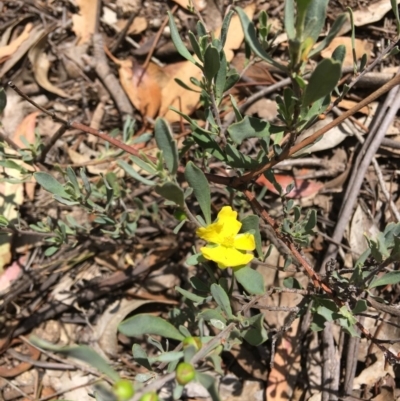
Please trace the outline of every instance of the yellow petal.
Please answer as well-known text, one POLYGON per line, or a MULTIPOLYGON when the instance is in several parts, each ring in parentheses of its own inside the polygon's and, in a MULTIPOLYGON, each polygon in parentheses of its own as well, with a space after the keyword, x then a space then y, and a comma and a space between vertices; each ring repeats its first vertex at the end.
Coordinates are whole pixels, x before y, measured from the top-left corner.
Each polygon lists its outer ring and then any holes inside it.
POLYGON ((223 237, 221 233, 223 229, 223 225, 218 222, 209 225, 205 227, 201 227, 196 230, 196 234, 202 239, 208 242, 210 242, 218 244, 222 242, 223 241, 223 237))
POLYGON ((234 247, 237 249, 247 251, 253 251, 255 248, 255 239, 253 234, 247 233, 243 233, 245 234, 238 234, 234 239, 234 247))
POLYGON ((220 245, 216 247, 205 247, 201 248, 201 252, 206 259, 211 260, 217 263, 220 268, 234 267, 246 265, 253 259, 253 255, 248 253, 244 253, 234 248, 233 248, 220 245))
POLYGON ((235 236, 239 232, 242 225, 237 219, 237 212, 232 210, 231 206, 226 206, 221 209, 218 215, 218 224, 222 224, 221 237, 228 237, 235 236))

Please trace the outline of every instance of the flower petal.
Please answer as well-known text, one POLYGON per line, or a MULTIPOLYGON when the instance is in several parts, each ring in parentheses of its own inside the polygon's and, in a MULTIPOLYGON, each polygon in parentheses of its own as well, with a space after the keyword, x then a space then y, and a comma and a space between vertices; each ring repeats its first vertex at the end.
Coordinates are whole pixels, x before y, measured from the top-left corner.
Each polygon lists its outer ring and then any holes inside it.
POLYGON ((234 247, 237 249, 247 251, 253 251, 255 248, 255 239, 253 234, 248 233, 244 233, 242 234, 238 234, 234 239, 234 247))
POLYGON ((219 244, 223 241, 223 237, 221 233, 223 229, 223 225, 221 223, 217 222, 209 225, 205 227, 201 227, 196 230, 196 234, 202 239, 208 242, 219 244))
POLYGON ((237 212, 232 210, 231 206, 224 206, 218 214, 218 223, 222 225, 221 236, 226 237, 235 236, 239 232, 242 225, 237 219, 237 212))
POLYGON ((217 263, 220 268, 235 267, 245 265, 249 263, 253 259, 253 255, 248 253, 244 253, 234 248, 233 248, 220 245, 216 247, 205 247, 201 248, 201 252, 206 259, 211 260, 217 263))

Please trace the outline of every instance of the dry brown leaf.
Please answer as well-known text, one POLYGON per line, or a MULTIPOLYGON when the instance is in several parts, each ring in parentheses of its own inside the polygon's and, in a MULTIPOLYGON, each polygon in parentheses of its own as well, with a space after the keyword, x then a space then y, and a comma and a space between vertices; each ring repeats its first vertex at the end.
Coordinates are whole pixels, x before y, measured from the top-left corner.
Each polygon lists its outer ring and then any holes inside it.
MULTIPOLYGON (((168 84, 162 89, 162 98, 161 102, 160 115, 166 118, 169 122, 173 122, 179 120, 179 115, 169 109, 170 105, 174 107, 186 114, 191 114, 195 109, 199 100, 199 93, 186 90, 176 83, 174 78, 178 78, 184 82, 190 87, 194 87, 190 83, 191 76, 201 81, 202 72, 193 63, 186 61, 170 80, 168 84)), ((232 60, 234 55, 233 50, 239 48, 242 42, 244 37, 239 18, 236 14, 231 21, 227 36, 227 40, 224 49, 228 63, 232 60)), ((247 6, 244 10, 247 15, 251 19, 255 11, 255 5, 254 3, 247 6)), ((216 36, 218 36, 220 30, 217 29, 216 36)))
POLYGON ((47 77, 50 66, 50 62, 44 50, 47 42, 47 34, 45 34, 29 51, 28 55, 33 67, 34 76, 38 84, 45 89, 50 92, 56 94, 61 97, 68 97, 68 94, 61 89, 57 87, 50 82, 47 77))
MULTIPOLYGON (((346 54, 345 58, 343 62, 343 67, 349 67, 353 66, 352 43, 352 39, 349 37, 335 37, 328 47, 321 52, 321 56, 324 58, 331 58, 333 52, 337 46, 342 45, 346 46, 346 54)), ((355 39, 355 47, 356 57, 358 61, 363 55, 363 54, 367 54, 367 58, 369 58, 373 45, 366 40, 355 39)))
POLYGON ((40 37, 43 34, 44 30, 38 25, 31 30, 29 36, 18 48, 12 55, 3 65, 0 71, 0 78, 4 76, 25 54, 31 47, 40 37))
POLYGON ((202 11, 206 8, 207 4, 208 3, 204 0, 172 0, 183 8, 186 9, 194 3, 195 6, 198 11, 202 11))
POLYGON ((2 63, 8 59, 9 59, 12 54, 19 48, 24 41, 28 39, 31 31, 33 27, 33 23, 28 23, 25 27, 22 33, 10 43, 4 47, 0 48, 0 63, 2 63))
MULTIPOLYGON (((358 10, 353 13, 354 22, 355 26, 361 26, 373 23, 379 21, 383 18, 385 14, 391 10, 391 2, 386 0, 381 0, 377 2, 372 3, 367 6, 362 8, 363 9, 358 10)), ((400 0, 397 0, 397 4, 399 4, 400 0)))
POLYGON ((120 82, 125 92, 136 109, 143 115, 153 118, 157 115, 161 102, 161 90, 156 77, 163 74, 162 73, 159 67, 151 62, 145 72, 143 74, 143 68, 135 61, 131 59, 123 60, 119 60, 106 51, 108 55, 119 67, 119 76, 120 82))
POLYGON ((79 5, 80 10, 79 14, 74 14, 72 17, 72 28, 76 35, 79 39, 77 44, 79 45, 90 42, 92 35, 95 33, 96 25, 97 8, 100 2, 96 0, 76 0, 78 7, 79 5))
MULTIPOLYGON (((138 34, 146 30, 148 26, 147 19, 143 17, 138 16, 137 18, 136 16, 128 29, 128 34, 138 34)), ((128 20, 124 19, 122 19, 117 21, 115 25, 120 31, 125 28, 126 25, 128 20)))

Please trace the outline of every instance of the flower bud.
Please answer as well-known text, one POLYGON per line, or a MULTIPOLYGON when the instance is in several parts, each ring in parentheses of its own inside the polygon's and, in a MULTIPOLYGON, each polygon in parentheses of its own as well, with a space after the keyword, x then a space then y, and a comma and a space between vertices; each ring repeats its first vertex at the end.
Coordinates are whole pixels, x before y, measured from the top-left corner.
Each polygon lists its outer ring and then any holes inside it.
POLYGON ((195 371, 194 367, 190 364, 185 362, 181 362, 177 367, 176 372, 176 378, 177 382, 181 385, 185 385, 191 381, 195 378, 195 371))
POLYGON ((199 350, 202 348, 202 343, 199 337, 186 337, 183 341, 183 347, 184 349, 190 346, 193 346, 197 352, 199 350))
POLYGON ((118 401, 125 401, 130 399, 134 394, 134 388, 130 380, 122 379, 113 384, 113 388, 114 392, 117 397, 118 401))
POLYGON ((159 401, 159 397, 158 397, 157 393, 153 392, 149 392, 149 393, 144 394, 140 399, 139 401, 159 401))

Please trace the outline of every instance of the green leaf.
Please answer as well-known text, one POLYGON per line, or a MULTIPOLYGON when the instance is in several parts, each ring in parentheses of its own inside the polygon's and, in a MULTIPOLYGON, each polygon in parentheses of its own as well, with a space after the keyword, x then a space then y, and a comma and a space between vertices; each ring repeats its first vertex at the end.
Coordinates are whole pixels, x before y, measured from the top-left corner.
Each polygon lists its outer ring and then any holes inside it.
POLYGON ((323 28, 325 24, 327 7, 329 0, 312 0, 310 4, 308 5, 304 25, 303 40, 311 36, 313 43, 315 43, 320 35, 323 28))
POLYGON ((227 63, 225 55, 223 51, 221 53, 220 67, 216 75, 215 80, 215 93, 217 104, 219 104, 222 98, 225 89, 227 70, 227 63))
POLYGON ((332 54, 332 59, 336 61, 339 61, 341 64, 342 65, 346 55, 346 48, 344 45, 340 45, 336 47, 332 54))
POLYGON ((218 144, 211 135, 207 133, 202 130, 195 128, 192 133, 192 136, 195 141, 202 149, 210 154, 219 160, 225 161, 225 156, 222 150, 218 144))
POLYGON ((139 157, 133 155, 129 157, 132 161, 134 163, 142 169, 147 172, 154 175, 155 174, 157 174, 157 170, 149 163, 143 160, 139 157))
POLYGON ((390 0, 393 13, 394 13, 396 20, 397 34, 400 35, 400 21, 399 14, 398 5, 396 0, 390 0))
POLYGON ((6 107, 7 103, 7 98, 6 93, 3 87, 0 87, 0 115, 6 107))
POLYGON ((231 137, 234 142, 238 144, 242 143, 244 139, 253 137, 262 138, 269 136, 269 123, 254 117, 245 116, 242 120, 233 124, 229 126, 227 130, 231 137))
POLYGON ((172 41, 178 52, 182 57, 191 62, 200 68, 201 68, 201 66, 191 54, 186 47, 181 38, 173 17, 171 13, 168 10, 169 23, 172 41))
POLYGON ((178 292, 186 298, 194 302, 199 304, 203 303, 206 299, 207 298, 203 297, 197 295, 193 293, 176 286, 175 289, 178 292))
POLYGON ((223 288, 219 285, 215 283, 211 285, 211 293, 215 301, 225 313, 228 319, 231 319, 235 316, 233 316, 231 307, 228 295, 227 294, 223 288))
POLYGON ((265 164, 265 159, 259 160, 255 160, 241 152, 232 145, 228 143, 225 148, 226 156, 226 162, 232 167, 251 169, 263 164, 265 164))
POLYGON ((203 57, 200 46, 193 32, 189 31, 188 34, 189 40, 191 44, 193 50, 196 55, 199 59, 199 60, 203 61, 203 57))
POLYGON ((253 316, 247 320, 247 328, 241 331, 240 333, 244 340, 250 344, 254 346, 258 346, 268 340, 268 334, 264 327, 264 314, 260 312, 260 314, 253 316))
POLYGON ((45 172, 37 172, 33 174, 37 182, 47 191, 55 195, 69 199, 70 195, 66 192, 62 184, 61 184, 51 175, 45 172))
POLYGON ((181 341, 184 339, 184 336, 171 324, 165 320, 159 317, 146 314, 138 314, 124 321, 118 326, 118 330, 123 334, 129 337, 133 337, 140 336, 145 334, 152 335, 159 335, 163 337, 181 341))
POLYGON ((135 362, 144 367, 150 371, 152 370, 148 357, 146 353, 139 344, 134 344, 132 347, 133 360, 134 358, 135 362))
POLYGON ((225 45, 228 32, 231 19, 234 13, 231 9, 225 16, 223 22, 221 30, 220 39, 221 44, 221 48, 224 48, 225 45))
POLYGON ((155 188, 156 193, 157 193, 166 199, 173 202, 178 205, 182 207, 184 206, 184 194, 182 189, 176 184, 172 182, 165 182, 162 186, 158 184, 155 188))
POLYGON ((262 275, 257 271, 252 269, 251 267, 246 266, 236 270, 234 270, 234 274, 237 281, 242 285, 246 292, 252 295, 259 295, 264 294, 265 290, 264 280, 262 275))
POLYGON ((400 271, 393 271, 385 274, 380 277, 375 277, 371 283, 368 287, 368 289, 371 289, 380 286, 393 285, 399 283, 400 283, 400 271))
POLYGON ((190 161, 186 166, 184 174, 186 179, 191 187, 202 211, 205 220, 207 225, 211 224, 211 199, 210 188, 207 179, 202 170, 197 167, 194 163, 190 161))
POLYGON ((310 78, 303 97, 303 106, 307 106, 321 98, 327 96, 334 89, 338 82, 340 78, 341 74, 341 66, 340 62, 329 59, 323 59, 317 66, 313 72, 310 78))
POLYGON ((75 358, 85 362, 97 369, 100 372, 108 376, 111 380, 116 381, 120 380, 120 376, 107 362, 107 361, 91 348, 85 345, 79 346, 76 345, 72 346, 58 346, 41 339, 33 335, 29 339, 34 345, 46 350, 49 350, 55 352, 60 353, 69 357, 75 358))
POLYGON ((325 37, 314 49, 310 51, 309 56, 310 57, 311 57, 319 53, 327 47, 337 35, 345 22, 346 22, 347 18, 347 14, 340 14, 336 19, 332 25, 331 29, 325 37))
POLYGON ((368 308, 368 306, 366 300, 357 300, 355 307, 352 309, 352 313, 357 314, 365 312, 368 308))
POLYGON ((241 230, 242 234, 243 233, 253 230, 254 232, 255 241, 256 245, 256 250, 258 255, 262 260, 263 256, 261 237, 259 225, 259 217, 255 215, 250 215, 241 220, 242 225, 241 230))
POLYGON ((211 82, 218 72, 220 68, 220 58, 219 53, 216 47, 209 45, 206 50, 204 56, 204 74, 208 82, 211 82))
POLYGON ((295 39, 296 35, 295 22, 295 12, 294 1, 292 0, 285 0, 284 20, 284 24, 285 30, 289 40, 291 40, 295 39))
POLYGON ((122 160, 118 160, 117 163, 122 169, 132 177, 138 181, 139 181, 145 184, 145 185, 152 186, 156 185, 154 182, 143 177, 137 172, 133 169, 131 165, 129 165, 126 161, 122 160))
POLYGON ((197 379, 203 387, 205 387, 208 392, 209 393, 212 400, 213 401, 222 401, 218 393, 216 384, 215 380, 212 376, 196 371, 196 377, 197 379))
POLYGON ((176 142, 173 138, 171 133, 170 128, 166 120, 162 118, 157 118, 154 131, 155 133, 155 139, 158 147, 163 153, 163 157, 165 161, 167 168, 171 174, 175 175, 177 171, 179 162, 178 151, 176 142))
POLYGON ((212 309, 204 309, 199 313, 198 318, 204 319, 206 321, 219 321, 223 323, 223 325, 225 325, 227 321, 225 316, 221 313, 220 308, 216 308, 212 309))
POLYGON ((259 57, 281 70, 286 72, 287 68, 274 60, 265 51, 258 40, 256 32, 254 25, 250 20, 246 13, 239 7, 234 7, 239 16, 246 41, 250 47, 253 52, 259 57))
POLYGON ((13 169, 18 171, 22 173, 22 174, 26 174, 29 172, 20 164, 19 164, 12 160, 8 159, 3 159, 5 160, 0 160, 0 166, 10 169, 13 169))

